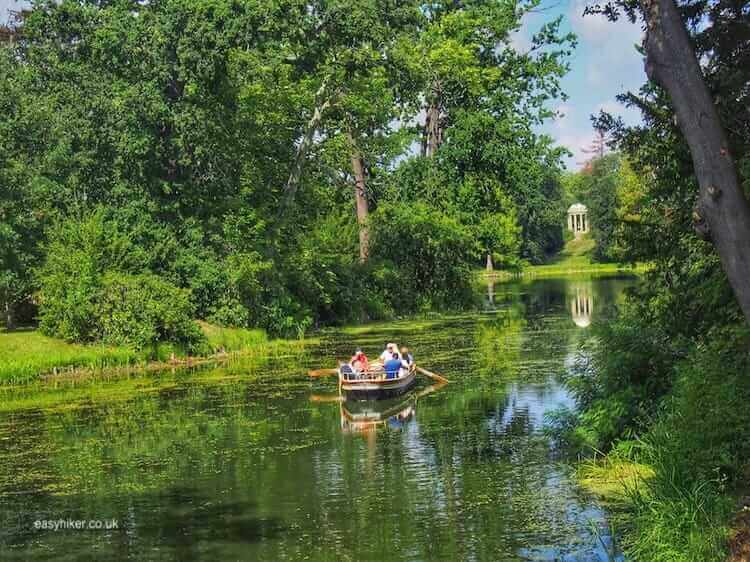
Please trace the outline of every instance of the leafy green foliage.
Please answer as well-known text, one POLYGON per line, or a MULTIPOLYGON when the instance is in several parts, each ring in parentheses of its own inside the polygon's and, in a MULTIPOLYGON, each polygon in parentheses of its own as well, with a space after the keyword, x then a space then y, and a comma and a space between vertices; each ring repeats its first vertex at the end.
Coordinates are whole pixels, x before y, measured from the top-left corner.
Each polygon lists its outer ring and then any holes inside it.
POLYGON ((62 338, 69 341, 101 341, 111 344, 121 344, 141 349, 161 341, 170 341, 191 348, 199 344, 203 338, 193 319, 195 310, 189 291, 182 289, 152 274, 141 273, 147 261, 146 253, 125 234, 118 223, 106 218, 104 212, 98 211, 87 219, 80 221, 69 220, 58 224, 52 230, 46 261, 40 273, 42 308, 40 326, 45 334, 62 338))
MULTIPOLYGON (((635 560, 725 560, 726 532, 736 491, 746 486, 748 421, 745 413, 748 396, 748 332, 713 246, 697 237, 692 228, 692 216, 698 193, 690 153, 679 131, 667 95, 651 82, 638 93, 621 96, 621 101, 641 109, 644 125, 630 128, 607 114, 600 115, 595 124, 608 132, 628 160, 619 168, 617 185, 611 190, 612 168, 604 167, 599 175, 606 192, 600 200, 617 202, 609 216, 617 225, 603 237, 622 259, 651 263, 649 271, 616 323, 600 330, 604 345, 593 353, 594 370, 573 379, 582 408, 573 431, 583 435, 586 442, 619 449, 637 437, 639 445, 633 448, 637 460, 650 464, 654 472, 648 486, 631 494, 631 529, 626 538, 627 548, 635 560)), ((720 2, 678 2, 729 139, 729 151, 739 163, 740 181, 747 186, 748 124, 747 93, 740 83, 747 80, 747 51, 744 31, 747 15, 720 2)))
POLYGON ((96 297, 96 307, 95 316, 97 339, 112 345, 122 345, 142 349, 163 341, 174 343, 195 352, 206 339, 194 320, 194 306, 191 301, 189 291, 178 288, 152 274, 128 275, 110 272, 102 279, 100 292, 96 297))
POLYGON ((275 335, 299 335, 312 326, 383 317, 404 311, 462 303, 474 270, 490 253, 498 266, 516 268, 524 257, 540 256, 559 247, 559 151, 532 131, 547 115, 544 103, 557 96, 572 38, 558 33, 559 23, 544 28, 532 53, 517 53, 509 38, 524 12, 513 2, 438 3, 402 2, 299 3, 288 0, 239 3, 226 0, 168 1, 151 3, 38 2, 23 18, 21 41, 0 47, 0 145, 0 303, 18 311, 23 303, 37 303, 44 332, 77 341, 127 340, 136 345, 165 338, 192 340, 186 325, 174 332, 165 310, 130 310, 137 293, 150 298, 161 288, 175 309, 226 326, 264 329, 275 335), (375 250, 368 264, 359 264, 351 168, 353 153, 361 156, 375 235, 390 208, 398 219, 389 251, 375 250), (446 141, 437 158, 404 158, 417 135, 412 124, 426 99, 440 104, 446 141), (125 316, 103 334, 98 314, 105 285, 117 274, 128 280, 120 301, 107 292, 108 307, 122 309, 125 316), (394 246, 421 252, 417 269, 402 269, 411 257, 392 257, 394 246), (399 280, 416 275, 433 281, 419 290, 399 280), (440 228, 430 239, 426 226, 433 219, 440 228), (449 285, 458 286, 459 298, 448 298, 449 285), (288 188, 296 170, 300 171, 293 194, 288 188), (141 320, 148 323, 139 334, 134 325, 141 320), (439 81, 439 100, 431 95, 439 81))
POLYGON ((436 307, 446 309, 456 308, 474 300, 472 269, 476 260, 476 249, 473 239, 455 218, 432 209, 423 202, 410 205, 382 205, 373 217, 373 256, 384 264, 375 274, 379 281, 384 283, 386 301, 396 313, 436 307))

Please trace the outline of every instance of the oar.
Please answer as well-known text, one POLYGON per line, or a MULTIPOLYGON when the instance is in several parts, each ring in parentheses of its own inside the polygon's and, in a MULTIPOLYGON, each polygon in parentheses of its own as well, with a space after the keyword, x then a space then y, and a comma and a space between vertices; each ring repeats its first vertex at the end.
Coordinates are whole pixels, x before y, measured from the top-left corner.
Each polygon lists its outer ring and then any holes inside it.
POLYGON ((339 374, 337 369, 318 369, 316 370, 312 370, 308 371, 308 375, 312 377, 319 377, 339 374))
POLYGON ((429 371, 425 369, 418 366, 416 366, 416 370, 427 376, 439 381, 446 383, 450 382, 448 379, 438 374, 429 371))
POLYGON ((441 381, 439 381, 427 387, 415 395, 415 401, 431 393, 435 392, 439 390, 447 384, 441 381))
POLYGON ((326 403, 331 402, 341 402, 345 399, 340 395, 336 394, 337 395, 310 395, 310 402, 326 403))

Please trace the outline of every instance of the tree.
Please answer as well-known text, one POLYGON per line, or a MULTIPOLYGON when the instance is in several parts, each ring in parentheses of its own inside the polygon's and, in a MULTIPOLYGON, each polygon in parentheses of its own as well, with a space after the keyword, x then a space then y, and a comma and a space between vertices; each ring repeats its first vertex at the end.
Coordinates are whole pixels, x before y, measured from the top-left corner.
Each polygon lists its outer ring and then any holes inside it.
POLYGON ((610 261, 615 258, 613 251, 615 244, 615 232, 617 227, 618 191, 621 181, 622 158, 619 154, 613 153, 593 160, 590 170, 581 172, 581 194, 588 208, 588 219, 591 226, 591 233, 596 242, 594 257, 599 261, 610 261))
MULTIPOLYGON (((633 20, 638 10, 646 26, 646 31, 643 46, 646 57, 645 65, 648 77, 669 95, 677 119, 677 123, 689 147, 700 192, 693 214, 693 226, 700 236, 713 242, 746 321, 750 323, 750 239, 750 207, 739 182, 736 164, 732 155, 728 138, 715 103, 705 81, 704 76, 682 16, 674 0, 644 0, 640 3, 629 1, 612 3, 588 11, 595 12, 600 11, 612 18, 618 17, 622 7, 633 20)), ((708 2, 702 2, 700 13, 707 11, 708 2)), ((742 9, 734 15, 742 18, 742 9)))

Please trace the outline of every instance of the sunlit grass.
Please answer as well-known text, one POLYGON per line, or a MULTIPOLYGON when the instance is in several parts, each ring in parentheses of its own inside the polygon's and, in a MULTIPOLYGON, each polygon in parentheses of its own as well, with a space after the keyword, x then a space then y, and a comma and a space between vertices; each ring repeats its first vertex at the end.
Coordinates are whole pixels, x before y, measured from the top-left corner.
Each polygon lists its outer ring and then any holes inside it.
POLYGON ((8 332, 4 330, 0 332, 0 384, 19 384, 28 382, 43 374, 53 372, 54 369, 83 366, 95 368, 101 368, 134 364, 142 360, 142 355, 128 348, 73 344, 57 339, 45 336, 35 330, 27 330, 8 332))
MULTIPOLYGON (((95 371, 135 366, 144 366, 151 361, 164 362, 185 356, 181 349, 168 343, 162 343, 148 350, 137 351, 126 347, 115 347, 99 345, 85 345, 69 343, 62 340, 45 336, 36 330, 22 330, 9 332, 2 329, 0 333, 0 384, 11 385, 25 384, 56 372, 80 369, 95 371)), ((296 352, 300 348, 318 340, 313 339, 299 340, 270 340, 264 331, 259 329, 225 328, 199 322, 207 337, 208 345, 204 355, 211 356, 218 354, 236 354, 274 357, 296 352)))
POLYGON ((653 477, 654 473, 653 469, 647 465, 619 458, 615 455, 583 461, 577 468, 577 474, 579 482, 584 488, 609 501, 620 502, 627 502, 630 493, 644 486, 649 479, 653 477))
POLYGON ((593 253, 595 246, 595 240, 586 235, 580 238, 568 241, 562 251, 545 264, 539 265, 533 265, 526 267, 519 272, 503 271, 497 271, 490 273, 485 273, 485 277, 500 279, 506 279, 516 277, 557 277, 572 275, 588 274, 592 276, 628 273, 635 274, 643 273, 648 267, 644 264, 631 265, 618 263, 601 263, 593 261, 593 253))
POLYGON ((725 524, 732 509, 732 502, 729 497, 718 494, 714 482, 706 481, 689 483, 676 480, 678 476, 666 466, 644 464, 627 459, 613 451, 608 456, 581 462, 577 470, 578 480, 582 487, 606 500, 614 510, 612 516, 619 530, 624 551, 632 560, 652 560, 662 562, 681 562, 688 560, 719 562, 724 560, 728 528, 725 524))
POLYGON ((218 352, 222 351, 229 352, 235 351, 267 345, 269 342, 266 331, 259 329, 230 328, 217 326, 204 322, 198 322, 207 337, 210 348, 214 352, 218 352))

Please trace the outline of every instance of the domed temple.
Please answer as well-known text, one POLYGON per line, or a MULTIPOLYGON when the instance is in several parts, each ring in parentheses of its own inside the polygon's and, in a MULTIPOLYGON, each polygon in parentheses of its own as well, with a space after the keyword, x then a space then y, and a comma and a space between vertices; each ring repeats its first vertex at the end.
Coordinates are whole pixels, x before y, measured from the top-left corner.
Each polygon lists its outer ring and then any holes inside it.
POLYGON ((589 231, 587 216, 587 209, 585 205, 579 203, 575 203, 568 208, 568 229, 574 233, 577 238, 580 235, 589 231))

